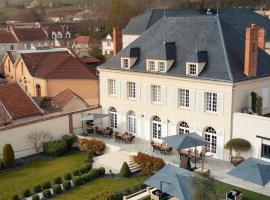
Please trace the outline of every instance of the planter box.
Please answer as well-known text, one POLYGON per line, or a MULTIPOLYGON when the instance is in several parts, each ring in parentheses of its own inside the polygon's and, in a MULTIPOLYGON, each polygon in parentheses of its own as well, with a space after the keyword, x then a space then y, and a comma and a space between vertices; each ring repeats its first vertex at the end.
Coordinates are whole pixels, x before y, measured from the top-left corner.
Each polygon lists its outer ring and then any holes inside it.
POLYGON ((231 163, 235 166, 237 166, 245 160, 243 157, 238 157, 232 156, 231 159, 231 163))

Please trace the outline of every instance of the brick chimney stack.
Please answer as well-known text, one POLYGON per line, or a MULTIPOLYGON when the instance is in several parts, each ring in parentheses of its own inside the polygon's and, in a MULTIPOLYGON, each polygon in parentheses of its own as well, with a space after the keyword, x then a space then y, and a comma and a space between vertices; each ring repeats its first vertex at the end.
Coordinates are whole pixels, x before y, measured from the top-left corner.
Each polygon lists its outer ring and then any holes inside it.
POLYGON ((244 73, 248 76, 256 76, 257 74, 257 65, 258 51, 258 47, 262 49, 266 48, 265 47, 265 37, 266 33, 265 29, 255 25, 256 24, 251 24, 251 27, 247 28, 246 29, 245 48, 245 54, 244 73))
POLYGON ((114 50, 114 55, 115 55, 120 51, 122 50, 122 31, 121 27, 114 27, 113 30, 113 34, 114 50))

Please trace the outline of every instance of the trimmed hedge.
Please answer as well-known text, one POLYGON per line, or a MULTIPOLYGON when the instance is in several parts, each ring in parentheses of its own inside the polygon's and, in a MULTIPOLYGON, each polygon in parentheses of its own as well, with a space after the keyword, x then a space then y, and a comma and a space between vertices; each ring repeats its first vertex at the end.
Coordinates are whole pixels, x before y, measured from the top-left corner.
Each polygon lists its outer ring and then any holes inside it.
POLYGON ((62 140, 65 141, 66 144, 68 149, 71 149, 73 145, 77 142, 78 139, 76 135, 72 134, 68 134, 70 135, 64 135, 62 136, 62 140))
POLYGON ((18 195, 14 195, 12 198, 12 200, 19 200, 19 196, 18 195))
POLYGON ((58 194, 62 193, 62 188, 60 184, 57 184, 53 186, 53 190, 52 188, 54 194, 58 194))
POLYGON ((74 175, 72 176, 79 176, 80 175, 80 171, 78 170, 73 170, 72 174, 74 175))
POLYGON ((123 177, 131 177, 131 175, 132 175, 128 165, 126 162, 124 162, 121 168, 120 172, 120 176, 123 177))
POLYGON ((69 173, 68 173, 64 175, 64 179, 67 180, 72 180, 72 175, 69 173))
POLYGON ((15 158, 14 151, 11 144, 5 144, 3 148, 3 160, 4 166, 5 168, 9 168, 13 166, 15 163, 15 158))
POLYGON ((25 197, 26 198, 31 196, 31 193, 29 189, 27 189, 22 192, 23 197, 25 197))
POLYGON ((60 139, 60 140, 49 141, 49 142, 44 143, 43 148, 45 153, 49 155, 49 156, 53 156, 55 157, 60 156, 64 154, 68 151, 68 148, 66 142, 64 140, 60 139))
POLYGON ((35 187, 34 185, 33 191, 35 194, 41 192, 42 191, 42 187, 40 185, 36 185, 35 187))
POLYGON ((43 197, 47 198, 51 198, 52 196, 52 194, 50 190, 46 189, 42 192, 43 196, 43 197))
POLYGON ((71 183, 70 181, 64 181, 63 186, 64 190, 67 191, 71 189, 72 188, 71 183))
POLYGON ((50 182, 46 182, 42 184, 42 188, 43 190, 46 189, 50 189, 52 187, 50 182))
POLYGON ((62 184, 62 178, 61 177, 57 177, 55 178, 54 178, 53 182, 56 184, 62 184))
POLYGON ((93 180, 94 179, 90 173, 86 173, 88 174, 84 174, 81 176, 84 182, 88 182, 93 180))
POLYGON ((75 186, 79 186, 83 184, 84 182, 82 178, 83 177, 75 176, 77 177, 73 177, 73 183, 75 186))
POLYGON ((32 198, 32 200, 40 200, 40 199, 39 195, 33 195, 32 198))
POLYGON ((100 176, 104 176, 105 174, 105 168, 104 167, 100 167, 99 169, 98 167, 99 175, 100 176))

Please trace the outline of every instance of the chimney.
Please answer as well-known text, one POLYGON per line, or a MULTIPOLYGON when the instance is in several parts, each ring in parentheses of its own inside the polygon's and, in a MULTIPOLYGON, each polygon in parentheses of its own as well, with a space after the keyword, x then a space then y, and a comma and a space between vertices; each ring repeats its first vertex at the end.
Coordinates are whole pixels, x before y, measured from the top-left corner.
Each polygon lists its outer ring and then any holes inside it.
POLYGON ((113 34, 114 50, 114 55, 115 55, 120 51, 122 50, 122 31, 121 27, 114 27, 113 30, 113 34))
POLYGON ((257 74, 257 57, 258 47, 259 33, 260 27, 256 26, 255 24, 251 24, 251 27, 247 28, 246 29, 245 48, 245 54, 244 73, 248 76, 256 76, 257 74))
POLYGON ((258 47, 264 50, 265 48, 265 44, 266 30, 264 27, 262 27, 259 29, 258 36, 258 47))

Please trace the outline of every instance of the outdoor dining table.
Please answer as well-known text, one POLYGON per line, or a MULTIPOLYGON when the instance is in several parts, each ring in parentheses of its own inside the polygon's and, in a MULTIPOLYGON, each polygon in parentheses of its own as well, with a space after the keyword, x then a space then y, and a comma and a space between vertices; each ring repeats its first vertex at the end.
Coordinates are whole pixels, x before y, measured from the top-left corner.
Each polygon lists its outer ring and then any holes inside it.
POLYGON ((125 141, 126 144, 128 140, 131 139, 132 135, 128 134, 120 134, 118 135, 122 138, 121 139, 125 141))
POLYGON ((153 143, 152 146, 154 146, 160 148, 164 150, 168 150, 172 148, 168 145, 166 144, 157 143, 153 143))

